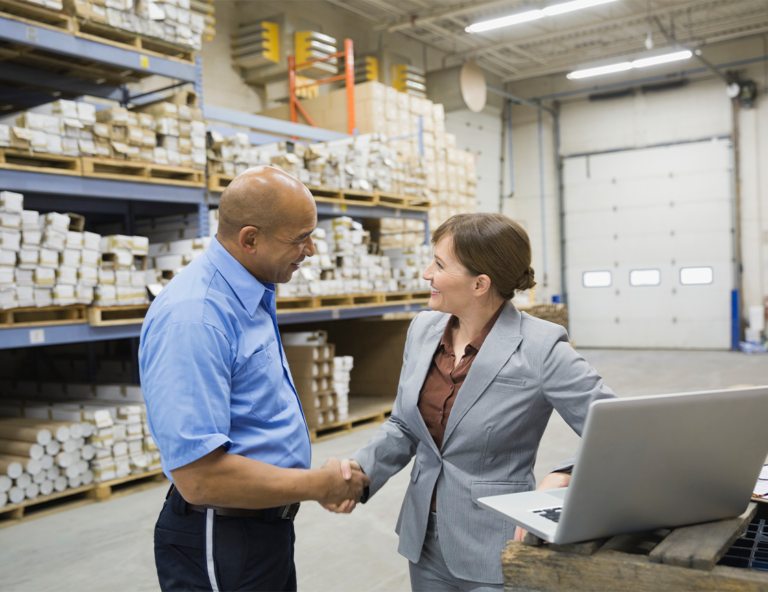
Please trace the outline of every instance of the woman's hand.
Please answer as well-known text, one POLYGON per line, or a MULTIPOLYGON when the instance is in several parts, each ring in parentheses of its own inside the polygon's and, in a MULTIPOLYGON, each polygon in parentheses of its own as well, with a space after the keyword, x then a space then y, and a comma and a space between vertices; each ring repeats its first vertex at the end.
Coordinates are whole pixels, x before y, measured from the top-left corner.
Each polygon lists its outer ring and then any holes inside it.
MULTIPOLYGON (((567 473, 554 472, 549 474, 544 478, 536 489, 537 490, 553 489, 567 487, 570 481, 571 475, 567 473)), ((522 542, 527 531, 518 526, 515 532, 514 541, 518 542, 522 542)))
MULTIPOLYGON (((325 509, 333 513, 340 513, 349 514, 356 508, 356 501, 351 499, 345 501, 338 505, 321 503, 321 506, 325 509)), ((363 472, 358 462, 354 460, 343 459, 340 464, 342 473, 345 480, 351 479, 352 471, 363 472)))

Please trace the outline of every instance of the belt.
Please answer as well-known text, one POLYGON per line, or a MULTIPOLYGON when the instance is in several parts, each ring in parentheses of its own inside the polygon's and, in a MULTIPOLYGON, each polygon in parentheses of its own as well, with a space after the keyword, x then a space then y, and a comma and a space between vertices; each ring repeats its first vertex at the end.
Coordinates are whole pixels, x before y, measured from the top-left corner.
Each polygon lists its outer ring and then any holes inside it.
POLYGON ((217 515, 231 517, 258 518, 264 519, 271 515, 278 519, 293 519, 298 512, 300 505, 299 503, 268 509, 248 509, 226 508, 211 508, 207 506, 196 505, 187 503, 187 507, 195 512, 204 513, 209 509, 215 509, 217 515))

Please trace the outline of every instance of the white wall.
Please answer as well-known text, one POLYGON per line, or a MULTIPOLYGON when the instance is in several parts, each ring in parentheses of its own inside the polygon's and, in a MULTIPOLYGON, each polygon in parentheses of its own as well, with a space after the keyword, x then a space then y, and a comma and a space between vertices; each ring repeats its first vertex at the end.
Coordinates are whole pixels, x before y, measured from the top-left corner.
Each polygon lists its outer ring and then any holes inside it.
MULTIPOLYGON (((588 101, 584 95, 561 98, 561 155, 645 146, 729 134, 732 130, 731 104, 725 94, 724 82, 709 73, 690 75, 691 84, 680 89, 593 102, 588 101)), ((741 132, 741 205, 744 306, 759 305, 768 294, 768 98, 761 92, 755 109, 741 111, 739 117, 741 132)), ((505 201, 504 212, 524 224, 530 234, 534 250, 534 266, 540 279, 542 242, 536 110, 523 106, 513 106, 515 196, 505 201)), ((549 281, 547 297, 560 291, 560 272, 556 188, 551 118, 545 114, 545 187, 547 250, 549 281)), ((510 85, 509 91, 525 97, 542 96, 639 78, 638 72, 601 77, 587 82, 573 82, 560 75, 510 85)), ((765 56, 766 42, 761 36, 706 48, 705 54, 714 64, 765 56)), ((768 88, 768 61, 738 68, 742 77, 754 79, 762 90, 768 88)), ((692 60, 684 68, 696 68, 700 65, 692 60)), ((652 76, 665 71, 647 71, 642 76, 652 76)), ((509 192, 509 176, 505 173, 505 191, 509 192)))
POLYGON ((482 113, 475 113, 467 109, 447 113, 445 125, 448 133, 455 134, 457 138, 457 148, 475 153, 477 157, 477 173, 478 181, 477 186, 478 212, 498 212, 500 190, 501 118, 500 110, 492 107, 488 106, 482 113))

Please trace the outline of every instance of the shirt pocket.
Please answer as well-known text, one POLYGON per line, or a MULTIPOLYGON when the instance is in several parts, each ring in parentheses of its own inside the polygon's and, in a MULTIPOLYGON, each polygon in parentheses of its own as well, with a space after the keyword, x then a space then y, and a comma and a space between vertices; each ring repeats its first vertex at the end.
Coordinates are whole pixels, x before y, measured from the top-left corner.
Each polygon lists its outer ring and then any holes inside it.
POLYGON ((269 422, 288 408, 289 403, 285 396, 283 385, 284 375, 280 350, 277 341, 273 341, 269 346, 251 355, 247 362, 248 376, 248 390, 250 394, 252 406, 252 414, 261 422, 269 422))
POLYGON ((516 387, 525 386, 527 380, 507 377, 497 375, 492 382, 493 385, 503 387, 516 387))

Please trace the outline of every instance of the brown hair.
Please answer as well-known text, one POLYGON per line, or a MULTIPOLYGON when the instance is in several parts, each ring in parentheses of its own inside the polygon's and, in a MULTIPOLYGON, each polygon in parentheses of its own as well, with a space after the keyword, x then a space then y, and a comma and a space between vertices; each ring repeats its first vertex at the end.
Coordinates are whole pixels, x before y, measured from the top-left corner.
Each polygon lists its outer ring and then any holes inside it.
POLYGON ((525 291, 535 286, 534 271, 531 267, 531 247, 529 237, 521 226, 503 214, 479 213, 456 214, 447 220, 433 233, 431 241, 434 246, 445 236, 451 236, 453 240, 453 253, 460 263, 474 276, 485 274, 490 278, 492 286, 503 299, 508 300, 514 296, 515 291, 525 291))

